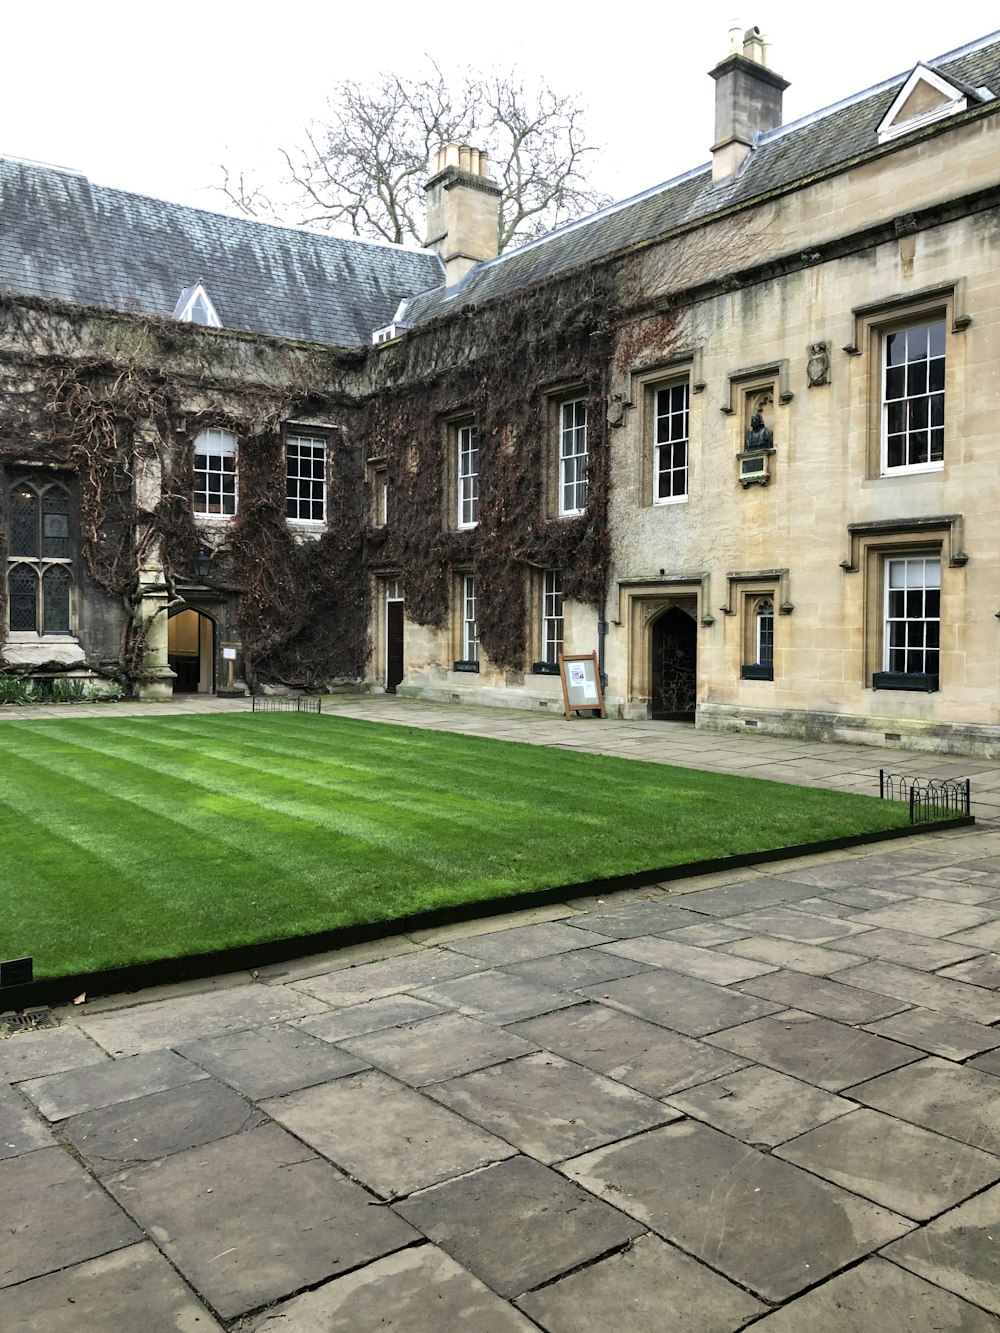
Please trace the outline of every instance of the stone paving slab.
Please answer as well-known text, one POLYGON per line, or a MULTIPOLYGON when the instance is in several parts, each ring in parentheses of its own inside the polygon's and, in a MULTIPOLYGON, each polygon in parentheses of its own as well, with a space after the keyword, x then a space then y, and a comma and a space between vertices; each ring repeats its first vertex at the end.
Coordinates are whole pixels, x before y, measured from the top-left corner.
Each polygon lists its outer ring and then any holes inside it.
POLYGON ((444 1014, 420 1022, 343 1040, 343 1046, 370 1064, 415 1087, 452 1078, 494 1064, 510 1060, 536 1050, 534 1043, 510 1032, 458 1014, 444 1014))
POLYGON ((448 947, 460 954, 470 956, 488 964, 518 962, 572 951, 602 943, 605 937, 590 930, 582 931, 569 924, 554 922, 510 928, 453 940, 448 947))
POLYGON ((716 945, 745 937, 749 932, 733 927, 730 923, 720 920, 712 920, 705 923, 684 927, 670 932, 669 938, 681 942, 705 948, 710 948, 716 945))
POLYGON ((989 1027, 958 1018, 953 1015, 920 1008, 914 1008, 879 1021, 865 1023, 866 1030, 915 1047, 925 1052, 958 1062, 964 1061, 970 1057, 1000 1047, 1000 1028, 989 1027))
POLYGON ((73 1115, 191 1083, 208 1077, 205 1071, 170 1051, 159 1051, 106 1062, 79 1070, 25 1081, 20 1087, 49 1121, 56 1122, 73 1115))
POLYGON ((632 1014, 689 1036, 698 1037, 777 1012, 782 1006, 733 992, 722 987, 661 969, 652 972, 580 989, 580 995, 603 1001, 632 1014))
POLYGON ((416 997, 482 1020, 502 1025, 579 1003, 580 995, 568 995, 501 971, 489 971, 477 975, 424 987, 415 993, 416 997))
POLYGON ((887 906, 858 914, 853 920, 864 925, 889 928, 936 938, 971 929, 996 919, 997 913, 985 908, 950 902, 938 902, 924 897, 906 903, 887 906))
POLYGON ((262 1108, 288 1129, 382 1198, 397 1197, 514 1155, 514 1147, 379 1071, 352 1076, 262 1103, 262 1108))
POLYGON ((791 971, 777 971, 741 984, 739 988, 741 992, 755 995, 782 1005, 848 1024, 862 1024, 903 1011, 906 1007, 906 1002, 843 984, 838 980, 791 971))
POLYGON ((872 1333, 959 1333, 996 1333, 995 1317, 884 1259, 875 1257, 807 1293, 754 1326, 766 1333, 872 1333))
POLYGON ((141 1225, 149 1229, 167 1258, 224 1321, 412 1243, 417 1237, 411 1228, 386 1208, 371 1207, 371 1196, 277 1126, 270 1125, 126 1171, 108 1182, 109 1188, 141 1225))
POLYGON ((742 1068, 746 1061, 698 1041, 672 1032, 603 1005, 587 1004, 526 1021, 511 1029, 538 1045, 656 1098, 742 1068))
POLYGON ((637 974, 650 970, 650 966, 632 959, 613 955, 600 948, 587 948, 555 956, 504 965, 502 970, 550 990, 566 990, 637 974))
POLYGON ((702 919, 696 910, 661 899, 653 901, 641 901, 607 906, 603 909, 582 913, 573 918, 574 927, 612 938, 627 938, 633 935, 656 934, 699 923, 702 919))
POLYGON ((293 984, 293 988, 331 1005, 346 1006, 469 975, 486 966, 476 959, 439 948, 426 948, 396 957, 308 978, 293 984))
POLYGON ((68 1026, 22 1033, 0 1041, 0 1080, 10 1083, 108 1062, 108 1054, 82 1033, 68 1026))
POLYGON ((997 1238, 1000 1233, 1000 1187, 994 1187, 886 1249, 886 1257, 924 1278, 992 1312, 994 1316, 1000 1315, 1000 1248, 997 1238))
POLYGON ((193 995, 147 1004, 137 1003, 126 1009, 93 1017, 84 1015, 77 1020, 82 1031, 114 1056, 132 1055, 177 1045, 204 1036, 227 1031, 240 1030, 321 1012, 326 1006, 313 997, 290 986, 281 988, 257 985, 210 994, 193 995))
POLYGON ((0 1289, 88 1260, 139 1241, 142 1235, 132 1221, 116 1206, 63 1147, 44 1148, 0 1162, 0 1216, 3 1220, 3 1243, 0 1247, 0 1289))
POLYGON ((678 1117, 676 1111, 625 1086, 543 1051, 500 1066, 494 1066, 427 1088, 428 1095, 541 1161, 549 1164, 617 1139, 622 1139, 678 1117))
POLYGON ((966 1067, 976 1069, 1000 1077, 1000 1050, 995 1050, 986 1054, 968 1061, 966 1067))
POLYGON ((944 978, 956 980, 995 990, 1000 989, 1000 955, 993 953, 982 955, 966 962, 951 966, 941 970, 938 975, 944 978))
POLYGON ((519 1157, 424 1192, 394 1206, 396 1211, 500 1295, 515 1297, 620 1247, 645 1231, 645 1227, 543 1165, 524 1157, 519 1157))
POLYGON ((19 1091, 7 1084, 0 1083, 0 1160, 17 1156, 23 1153, 54 1145, 54 1139, 51 1133, 42 1123, 19 1091))
POLYGON ((852 1085, 919 1059, 919 1052, 903 1045, 818 1016, 796 1011, 790 1011, 763 1018, 708 1036, 708 1041, 754 1062, 765 1065, 831 1092, 839 1092, 852 1085))
POLYGON ((702 1121, 749 1145, 772 1147, 856 1109, 854 1103, 760 1065, 751 1065, 741 1070, 670 1095, 667 1099, 669 1104, 695 1119, 702 1121))
POLYGON ((767 964, 774 970, 779 969, 798 971, 817 976, 825 976, 855 965, 857 960, 853 955, 837 950, 774 937, 760 936, 751 937, 718 946, 723 952, 745 958, 751 958, 767 964))
POLYGON ((451 1330, 481 1330, 485 1333, 530 1333, 537 1327, 434 1245, 426 1245, 397 1252, 268 1310, 249 1326, 257 1333, 371 1333, 390 1327, 405 1333, 447 1333, 451 1330))
POLYGON ((360 1071, 368 1062, 335 1049, 328 1043, 301 1031, 281 1026, 254 1029, 222 1036, 204 1038, 178 1048, 178 1052, 253 1100, 275 1096, 360 1071))
POLYGON ((930 1057, 905 1068, 851 1087, 850 1096, 865 1105, 1000 1156, 1000 1079, 980 1070, 960 1065, 935 1057, 930 1057))
POLYGON ((853 934, 864 934, 869 928, 849 919, 826 917, 814 912, 804 913, 796 908, 782 908, 760 909, 729 918, 729 924, 740 929, 747 935, 771 935, 789 940, 818 945, 832 942, 853 934))
POLYGON ((334 1043, 345 1038, 392 1027, 441 1014, 441 1007, 404 995, 393 995, 352 1005, 342 1009, 335 1009, 311 1018, 299 1020, 293 1025, 323 1040, 334 1043))
POLYGON ((963 982, 950 980, 885 962, 861 964, 841 973, 838 978, 842 982, 886 994, 918 1006, 949 1013, 987 1026, 1000 1020, 1000 996, 963 982))
POLYGON ((151 1243, 143 1242, 38 1278, 0 1292, 0 1327, 7 1333, 87 1333, 134 1333, 138 1330, 174 1330, 178 1333, 221 1333, 222 1328, 151 1243))
POLYGON ((583 1186, 641 1220, 660 1235, 768 1301, 780 1302, 910 1230, 913 1223, 889 1211, 864 1201, 793 1166, 741 1144, 707 1126, 684 1120, 563 1164, 562 1170, 583 1186))
POLYGON ((675 939, 655 936, 644 936, 616 941, 605 946, 605 951, 721 985, 726 985, 760 975, 772 969, 768 964, 753 963, 725 956, 717 951, 680 942, 675 939))
POLYGON ((698 894, 697 899, 686 904, 698 912, 715 917, 731 917, 750 910, 765 908, 814 896, 812 886, 790 879, 762 877, 729 886, 706 890, 698 894))
POLYGON ((970 944, 978 950, 1000 950, 1000 920, 995 920, 981 926, 958 932, 949 938, 949 944, 970 944))
POLYGON ((813 1130, 775 1150, 776 1155, 905 1216, 921 1221, 932 1217, 1000 1179, 1000 1158, 873 1110, 860 1109, 813 1130))
POLYGON ((96 1175, 105 1176, 137 1163, 151 1161, 254 1128, 264 1120, 263 1115, 232 1090, 211 1078, 72 1117, 63 1126, 65 1136, 96 1175))
POLYGON ((920 970, 933 971, 975 956, 981 951, 973 945, 955 943, 950 940, 946 942, 906 931, 884 928, 872 928, 862 935, 839 943, 840 950, 920 970))
POLYGON ((605 1333, 616 1328, 636 1333, 694 1333, 733 1333, 768 1308, 744 1291, 653 1235, 639 1237, 627 1249, 520 1298, 517 1304, 549 1333, 605 1333))

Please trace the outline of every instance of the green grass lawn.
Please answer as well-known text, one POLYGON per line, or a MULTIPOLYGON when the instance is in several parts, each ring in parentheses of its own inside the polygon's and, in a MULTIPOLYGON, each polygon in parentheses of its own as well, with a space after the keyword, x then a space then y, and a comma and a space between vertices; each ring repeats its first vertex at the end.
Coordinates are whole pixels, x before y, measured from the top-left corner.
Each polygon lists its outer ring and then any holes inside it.
POLYGON ((418 911, 653 868, 895 827, 907 822, 906 806, 857 796, 598 756, 331 717, 251 713, 234 715, 11 721, 0 723, 0 958, 34 956, 36 978, 53 977, 395 918, 418 911))

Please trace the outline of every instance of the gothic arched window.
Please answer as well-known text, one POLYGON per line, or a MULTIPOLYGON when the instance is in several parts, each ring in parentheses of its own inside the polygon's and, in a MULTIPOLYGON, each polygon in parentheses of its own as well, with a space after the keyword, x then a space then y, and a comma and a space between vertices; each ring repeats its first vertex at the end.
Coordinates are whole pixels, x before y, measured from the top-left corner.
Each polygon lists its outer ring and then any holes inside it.
POLYGON ((7 582, 8 624, 11 633, 68 634, 71 629, 73 573, 70 494, 60 482, 46 480, 18 479, 8 492, 10 521, 6 578, 7 582))

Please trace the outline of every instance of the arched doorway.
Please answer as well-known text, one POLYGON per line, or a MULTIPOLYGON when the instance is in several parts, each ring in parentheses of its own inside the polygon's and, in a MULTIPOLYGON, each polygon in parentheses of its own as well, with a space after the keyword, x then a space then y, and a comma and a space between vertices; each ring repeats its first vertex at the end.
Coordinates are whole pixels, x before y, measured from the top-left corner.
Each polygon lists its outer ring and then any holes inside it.
POLYGON ((697 624, 695 618, 685 610, 675 606, 666 610, 653 623, 650 630, 651 656, 651 715, 653 719, 690 722, 695 721, 697 677, 697 624))
POLYGON ((191 608, 184 608, 171 614, 168 621, 168 665, 176 674, 174 693, 215 693, 215 623, 211 617, 191 608))

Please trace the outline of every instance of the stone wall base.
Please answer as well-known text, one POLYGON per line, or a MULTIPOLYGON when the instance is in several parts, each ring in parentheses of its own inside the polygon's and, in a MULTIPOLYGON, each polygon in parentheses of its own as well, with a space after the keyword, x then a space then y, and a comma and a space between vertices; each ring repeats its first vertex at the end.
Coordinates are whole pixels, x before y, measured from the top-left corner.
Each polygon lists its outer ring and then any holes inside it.
POLYGON ((696 717, 696 727, 712 731, 777 735, 811 741, 829 741, 868 745, 877 748, 960 755, 990 760, 1000 759, 1000 725, 930 722, 921 720, 798 710, 761 709, 719 704, 701 704, 696 717))

